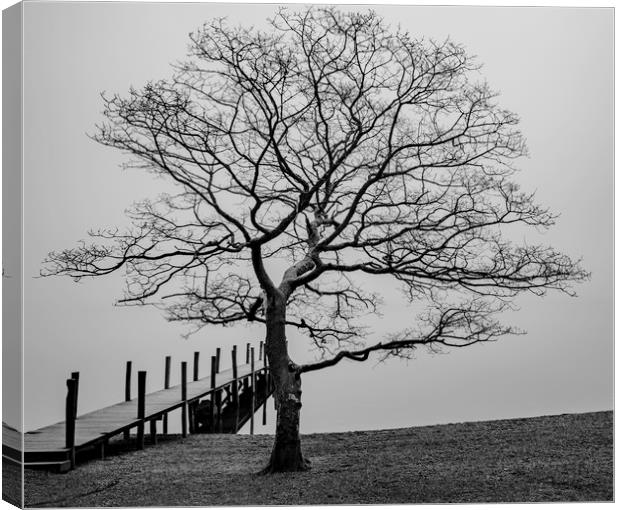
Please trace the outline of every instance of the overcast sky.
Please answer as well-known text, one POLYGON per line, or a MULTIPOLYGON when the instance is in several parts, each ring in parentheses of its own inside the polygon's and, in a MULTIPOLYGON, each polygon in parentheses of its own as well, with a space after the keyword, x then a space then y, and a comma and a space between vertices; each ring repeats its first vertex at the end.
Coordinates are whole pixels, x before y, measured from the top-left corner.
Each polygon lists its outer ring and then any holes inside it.
MULTIPOLYGON (((609 9, 428 7, 378 6, 376 10, 391 24, 399 23, 417 37, 449 38, 460 43, 483 64, 482 74, 501 95, 501 105, 520 114, 531 155, 518 163, 522 171, 517 178, 525 189, 537 190, 538 200, 562 215, 556 226, 541 240, 582 261, 592 280, 578 287, 578 299, 552 293, 545 299, 519 298, 520 311, 505 318, 529 334, 435 356, 419 353, 414 361, 351 363, 304 376, 301 431, 308 432, 402 427, 425 424, 612 409, 612 229, 613 115, 612 60, 613 10, 609 9)), ((102 118, 101 91, 119 92, 171 74, 169 63, 185 57, 189 33, 211 17, 228 16, 232 22, 260 25, 277 7, 269 5, 28 3, 24 6, 25 200, 25 339, 25 431, 64 419, 65 378, 75 369, 81 372, 79 413, 86 412, 123 399, 124 361, 133 360, 135 369, 148 370, 147 390, 162 388, 164 355, 173 355, 173 382, 179 381, 178 363, 200 349, 203 374, 217 345, 223 347, 227 366, 231 344, 264 337, 260 328, 209 328, 185 341, 181 325, 167 323, 155 309, 121 308, 113 305, 123 289, 120 275, 77 283, 65 278, 34 279, 47 252, 73 246, 92 227, 127 225, 123 211, 135 201, 165 191, 167 182, 133 171, 119 170, 127 156, 96 144, 86 136, 102 118)), ((395 292, 387 290, 385 316, 377 322, 376 339, 389 327, 405 326, 412 316, 395 292)), ((313 356, 304 337, 291 330, 289 341, 295 361, 309 360, 313 356)), ((269 425, 258 431, 271 432, 274 422, 271 415, 269 425)), ((378 281, 376 289, 389 289, 385 281, 378 281)))

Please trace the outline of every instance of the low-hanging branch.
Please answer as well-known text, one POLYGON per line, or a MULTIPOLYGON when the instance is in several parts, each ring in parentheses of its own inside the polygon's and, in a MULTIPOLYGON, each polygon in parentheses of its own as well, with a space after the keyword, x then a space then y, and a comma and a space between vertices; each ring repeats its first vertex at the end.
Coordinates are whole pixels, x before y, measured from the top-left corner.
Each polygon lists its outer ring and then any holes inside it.
POLYGON ((491 316, 505 309, 506 304, 500 302, 494 306, 478 298, 464 305, 442 309, 442 305, 437 303, 436 319, 428 318, 428 323, 434 323, 434 327, 426 334, 415 334, 410 330, 394 335, 389 340, 355 350, 341 350, 335 356, 312 363, 299 365, 292 365, 292 369, 300 373, 315 371, 336 365, 345 359, 360 362, 366 361, 373 352, 383 352, 385 356, 391 355, 398 356, 404 353, 405 358, 418 347, 425 346, 433 348, 439 346, 463 348, 478 343, 494 341, 503 335, 522 333, 515 328, 503 326, 491 316))

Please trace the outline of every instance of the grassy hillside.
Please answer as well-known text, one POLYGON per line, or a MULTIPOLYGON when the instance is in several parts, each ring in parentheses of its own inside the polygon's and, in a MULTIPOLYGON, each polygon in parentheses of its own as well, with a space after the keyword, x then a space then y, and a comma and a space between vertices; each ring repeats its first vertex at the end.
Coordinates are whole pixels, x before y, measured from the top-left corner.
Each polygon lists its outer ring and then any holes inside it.
POLYGON ((612 412, 593 413, 376 431, 305 435, 302 444, 313 464, 310 472, 269 476, 256 476, 268 456, 273 438, 269 436, 196 435, 185 439, 171 438, 145 450, 121 452, 103 461, 95 460, 83 463, 76 470, 64 475, 26 470, 26 506, 123 506, 146 505, 169 506, 258 505, 347 504, 364 503, 371 504, 439 502, 566 501, 607 501, 613 498, 612 412))

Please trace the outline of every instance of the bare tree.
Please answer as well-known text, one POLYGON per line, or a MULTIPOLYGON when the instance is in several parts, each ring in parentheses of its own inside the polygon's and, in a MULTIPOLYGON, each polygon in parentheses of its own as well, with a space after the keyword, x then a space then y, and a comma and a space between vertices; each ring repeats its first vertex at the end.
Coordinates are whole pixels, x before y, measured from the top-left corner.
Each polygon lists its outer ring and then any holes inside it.
POLYGON ((342 359, 365 361, 374 350, 389 356, 408 356, 418 347, 460 347, 493 340, 514 330, 500 324, 494 316, 525 290, 542 296, 549 288, 572 293, 570 284, 588 277, 578 264, 550 247, 514 244, 501 235, 514 223, 546 230, 556 217, 511 181, 514 160, 526 151, 517 116, 497 106, 496 96, 481 79, 477 66, 459 44, 414 39, 408 33, 388 28, 374 12, 344 14, 332 8, 317 8, 298 13, 279 11, 268 32, 228 26, 224 20, 213 21, 191 35, 189 60, 175 66, 174 78, 151 83, 124 96, 104 96, 106 122, 97 129, 95 140, 134 156, 130 165, 170 179, 174 193, 137 204, 130 214, 133 227, 124 233, 116 229, 91 232, 97 243, 49 254, 44 273, 78 278, 104 275, 124 269, 128 286, 121 303, 160 306, 170 320, 223 325, 246 321, 265 323, 266 352, 275 382, 277 413, 275 444, 266 472, 303 470, 306 466, 298 436, 302 373, 337 365, 342 359), (403 290, 410 302, 428 302, 428 313, 380 342, 367 344, 363 317, 376 312, 379 298, 363 289, 364 280, 380 276, 403 290), (289 356, 285 331, 292 326, 306 333, 321 354, 315 363, 297 364, 289 356), (273 268, 282 266, 282 277, 275 279, 273 268))

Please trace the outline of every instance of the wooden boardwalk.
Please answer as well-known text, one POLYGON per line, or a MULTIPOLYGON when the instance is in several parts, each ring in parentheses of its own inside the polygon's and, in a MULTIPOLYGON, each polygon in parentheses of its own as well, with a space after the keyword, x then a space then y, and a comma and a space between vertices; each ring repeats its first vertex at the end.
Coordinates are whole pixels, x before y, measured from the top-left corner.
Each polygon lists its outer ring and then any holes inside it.
MULTIPOLYGON (((197 379, 197 367, 194 372, 194 380, 147 394, 79 416, 72 420, 70 408, 76 409, 76 403, 71 401, 71 388, 68 393, 67 404, 67 420, 23 434, 23 450, 19 432, 3 428, 3 458, 21 462, 23 452, 23 461, 26 466, 35 467, 45 466, 54 467, 63 471, 75 466, 75 453, 88 448, 99 448, 103 457, 109 439, 121 433, 128 437, 130 429, 137 429, 138 449, 144 446, 145 425, 148 425, 152 444, 157 442, 157 421, 163 421, 163 432, 167 432, 167 414, 177 409, 182 409, 182 434, 186 435, 187 427, 192 432, 208 430, 197 428, 196 410, 201 399, 208 398, 209 410, 213 422, 208 432, 236 432, 246 422, 253 419, 254 412, 265 403, 271 392, 268 368, 261 358, 254 363, 252 348, 252 362, 248 363, 218 372, 219 352, 216 364, 212 356, 212 371, 205 377, 197 379)), ((198 359, 195 355, 195 368, 198 359)))

